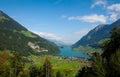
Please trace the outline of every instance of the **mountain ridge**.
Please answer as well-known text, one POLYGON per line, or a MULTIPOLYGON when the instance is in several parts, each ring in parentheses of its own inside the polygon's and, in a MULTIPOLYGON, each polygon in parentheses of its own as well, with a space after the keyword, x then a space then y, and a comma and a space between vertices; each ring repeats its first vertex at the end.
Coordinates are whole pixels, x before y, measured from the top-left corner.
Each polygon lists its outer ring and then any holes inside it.
POLYGON ((118 20, 114 22, 111 24, 105 24, 99 25, 93 29, 91 30, 84 36, 74 44, 71 46, 75 48, 81 46, 90 46, 95 48, 99 47, 98 42, 102 40, 110 37, 111 35, 110 36, 110 31, 115 27, 120 26, 120 19, 118 19, 118 20))
POLYGON ((44 54, 55 54, 59 52, 59 50, 57 46, 53 43, 52 43, 49 41, 41 37, 36 34, 33 33, 26 28, 10 17, 6 14, 4 12, 0 11, 0 37, 1 35, 0 40, 0 50, 8 49, 9 50, 14 51, 18 51, 24 55, 37 54, 35 55, 44 54), (48 52, 43 52, 46 51, 48 52), (29 44, 30 43, 32 44, 29 44))

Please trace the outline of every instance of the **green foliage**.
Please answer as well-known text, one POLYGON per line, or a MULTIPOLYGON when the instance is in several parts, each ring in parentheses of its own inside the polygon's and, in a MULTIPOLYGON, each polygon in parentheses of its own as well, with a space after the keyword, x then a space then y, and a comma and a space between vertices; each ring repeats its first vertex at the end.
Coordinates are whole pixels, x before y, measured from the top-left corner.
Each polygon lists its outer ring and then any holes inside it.
POLYGON ((110 72, 111 76, 118 77, 120 76, 120 49, 118 49, 115 53, 111 55, 109 64, 111 71, 110 72))
POLYGON ((9 19, 4 16, 0 14, 0 22, 4 22, 6 19, 8 22, 9 19))
POLYGON ((98 77, 94 72, 92 68, 90 67, 86 67, 88 66, 84 67, 77 72, 79 73, 75 76, 78 77, 98 77))
POLYGON ((76 77, 106 77, 106 69, 105 62, 100 55, 100 54, 95 52, 93 55, 92 60, 93 64, 92 62, 92 67, 84 67, 78 71, 78 75, 77 73, 76 77))
POLYGON ((104 60, 99 53, 94 53, 92 58, 93 64, 92 68, 93 72, 98 76, 96 77, 105 77, 106 76, 106 72, 105 61, 104 60))
POLYGON ((61 72, 59 70, 56 74, 56 77, 63 77, 61 72))
POLYGON ((120 27, 120 19, 119 19, 113 23, 109 25, 99 25, 92 30, 88 32, 89 33, 84 36, 77 42, 73 45, 74 48, 78 48, 80 46, 84 46, 82 47, 89 46, 95 48, 100 48, 101 46, 100 47, 99 42, 106 39, 111 37, 110 31, 115 27, 120 27))
POLYGON ((10 74, 10 67, 9 56, 9 52, 8 54, 7 50, 2 51, 4 52, 0 52, 0 77, 8 77, 10 74))
POLYGON ((110 38, 106 38, 106 39, 101 40, 98 42, 99 46, 103 48, 107 43, 108 45, 108 43, 110 40, 110 38))
POLYGON ((51 62, 50 61, 50 57, 48 56, 46 56, 45 61, 43 65, 43 70, 42 68, 43 75, 41 76, 46 77, 53 77, 52 68, 51 62))
POLYGON ((21 71, 20 72, 18 75, 18 77, 30 77, 30 75, 28 74, 30 74, 28 69, 25 69, 25 68, 21 71))
POLYGON ((88 72, 89 67, 88 69, 83 68, 82 71, 79 71, 76 77, 90 77, 88 76, 93 77, 120 77, 120 27, 117 27, 115 28, 111 31, 111 36, 110 40, 106 41, 105 42, 103 46, 104 50, 103 54, 102 55, 102 56, 97 53, 94 53, 92 57, 92 60, 93 64, 90 71, 88 72))
POLYGON ((108 59, 112 56, 111 55, 115 53, 120 47, 120 27, 115 27, 117 28, 114 28, 111 32, 112 35, 110 40, 104 47, 104 51, 102 55, 104 57, 108 59))
POLYGON ((94 48, 90 46, 80 46, 76 48, 72 48, 75 50, 85 51, 83 52, 86 53, 90 54, 96 52, 102 53, 102 50, 99 48, 94 48))
POLYGON ((52 77, 64 77, 68 76, 70 77, 74 77, 78 69, 86 64, 87 63, 83 63, 76 61, 75 62, 74 60, 69 62, 66 60, 70 58, 65 58, 64 60, 64 57, 56 56, 38 56, 34 55, 27 57, 23 56, 18 52, 14 52, 10 53, 10 51, 6 50, 0 52, 0 77, 49 77, 47 76, 52 77), (27 62, 23 59, 28 59, 28 61, 27 62))
POLYGON ((26 31, 22 30, 21 33, 27 37, 35 38, 37 37, 30 32, 31 31, 26 31))
POLYGON ((120 68, 116 68, 119 67, 120 67, 120 48, 119 51, 118 49, 116 53, 112 55, 110 62, 111 66, 114 66, 112 67, 116 70, 114 71, 118 71, 120 74, 120 68))
MULTIPOLYGON (((57 56, 50 56, 49 54, 51 65, 52 63, 52 72, 54 76, 53 77, 57 75, 55 74, 59 71, 60 71, 63 77, 65 77, 65 74, 68 73, 68 77, 75 77, 76 74, 80 67, 82 67, 88 64, 89 63, 84 62, 80 62, 76 60, 71 60, 71 59, 67 57, 57 56), (69 60, 71 61, 68 61, 69 60)), ((45 56, 44 55, 40 56, 38 56, 32 55, 28 57, 29 60, 30 58, 34 66, 35 65, 38 69, 39 67, 43 68, 43 65, 45 61, 45 56)), ((31 66, 29 65, 29 63, 27 67, 31 66)))
POLYGON ((30 77, 43 77, 42 74, 43 76, 42 72, 42 69, 40 67, 40 69, 33 65, 33 66, 30 67, 30 77))
POLYGON ((5 50, 2 52, 0 52, 0 62, 1 60, 0 67, 0 77, 18 77, 19 73, 23 70, 23 65, 24 67, 21 57, 18 52, 14 52, 11 56, 10 54, 12 54, 7 51, 9 50, 5 50))
POLYGON ((19 52, 14 52, 12 57, 11 58, 11 69, 12 67, 14 74, 13 72, 14 77, 17 77, 22 70, 23 70, 24 64, 22 60, 22 57, 19 52))

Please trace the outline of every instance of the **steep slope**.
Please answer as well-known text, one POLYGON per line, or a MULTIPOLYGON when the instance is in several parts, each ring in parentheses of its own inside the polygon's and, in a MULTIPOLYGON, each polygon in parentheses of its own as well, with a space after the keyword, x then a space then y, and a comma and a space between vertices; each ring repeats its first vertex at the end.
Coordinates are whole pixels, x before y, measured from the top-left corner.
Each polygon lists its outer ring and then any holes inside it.
POLYGON ((40 54, 55 54, 59 52, 59 50, 57 46, 55 44, 48 41, 29 31, 20 24, 7 15, 1 11, 0 12, 0 50, 7 49, 13 51, 18 51, 22 53, 24 55, 35 54, 39 55, 40 54))
POLYGON ((120 51, 120 27, 115 27, 117 28, 113 28, 111 32, 112 35, 111 36, 109 42, 108 40, 108 44, 107 42, 106 45, 104 47, 104 51, 102 55, 104 57, 107 59, 108 59, 114 54, 117 52, 119 53, 120 51))
POLYGON ((73 45, 73 47, 84 46, 89 46, 94 47, 96 47, 94 48, 99 47, 98 44, 98 42, 102 40, 110 37, 111 35, 110 36, 110 31, 115 27, 120 26, 120 19, 115 22, 109 25, 99 25, 89 32, 88 33, 88 34, 84 36, 77 42, 73 45))

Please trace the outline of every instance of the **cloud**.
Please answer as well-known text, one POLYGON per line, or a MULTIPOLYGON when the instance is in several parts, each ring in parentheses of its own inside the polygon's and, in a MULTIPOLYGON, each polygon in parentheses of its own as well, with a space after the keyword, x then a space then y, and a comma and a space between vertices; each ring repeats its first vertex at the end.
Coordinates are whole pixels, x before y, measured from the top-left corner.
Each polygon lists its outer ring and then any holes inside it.
POLYGON ((80 30, 73 32, 73 34, 78 35, 86 35, 84 34, 88 33, 89 29, 83 29, 81 30, 80 30))
POLYGON ((118 17, 120 17, 119 13, 120 15, 120 7, 119 9, 120 5, 120 4, 112 4, 112 5, 107 7, 108 13, 110 15, 109 18, 110 20, 114 21, 118 19, 118 17))
POLYGON ((68 17, 68 20, 77 20, 85 22, 94 23, 98 22, 105 23, 106 23, 107 17, 106 17, 103 15, 91 14, 93 15, 80 16, 74 16, 68 17))
POLYGON ((62 40, 62 38, 54 34, 50 33, 43 32, 37 31, 31 31, 36 34, 37 34, 42 37, 49 40, 58 40, 58 41, 62 40))
POLYGON ((112 5, 107 7, 107 9, 113 11, 120 12, 120 4, 112 4, 112 5))
POLYGON ((70 38, 72 37, 61 37, 51 33, 44 32, 38 31, 33 31, 32 29, 32 32, 38 35, 43 38, 54 41, 58 41, 59 42, 60 41, 67 45, 71 45, 72 44, 76 41, 77 41, 74 37, 70 38))
POLYGON ((95 8, 93 7, 103 5, 101 6, 106 7, 107 2, 105 1, 107 0, 96 0, 91 6, 91 8, 95 8))

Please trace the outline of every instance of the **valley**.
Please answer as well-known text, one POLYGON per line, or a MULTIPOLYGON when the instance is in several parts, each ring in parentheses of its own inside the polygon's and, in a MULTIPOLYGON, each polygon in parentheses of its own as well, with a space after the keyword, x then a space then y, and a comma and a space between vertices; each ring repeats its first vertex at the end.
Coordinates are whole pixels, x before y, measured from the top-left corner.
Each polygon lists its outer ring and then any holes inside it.
MULTIPOLYGON (((48 69, 45 71, 49 70, 51 71, 52 77, 56 77, 58 71, 59 71, 61 76, 64 77, 68 76, 71 77, 75 77, 78 72, 79 69, 81 69, 86 66, 91 67, 91 61, 90 61, 87 59, 86 59, 75 57, 58 56, 46 55, 37 56, 35 55, 30 55, 26 57, 21 55, 21 54, 17 52, 12 52, 11 54, 9 50, 5 50, 0 52, 0 60, 3 62, 0 64, 0 68, 3 68, 5 71, 6 69, 5 73, 2 74, 0 73, 0 75, 10 77, 14 77, 14 75, 17 75, 17 77, 23 77, 21 76, 28 77, 33 77, 42 76, 44 74, 48 74, 44 72, 44 68, 48 69), (47 62, 45 61, 48 61, 48 65, 46 66, 43 65, 47 62), (18 74, 13 72, 16 70, 18 71, 18 74), (13 65, 15 64, 15 66, 11 66, 13 65), (8 68, 5 68, 6 67, 8 68)), ((2 69, 0 71, 1 72, 2 72, 2 69)))
POLYGON ((0 0, 0 77, 120 77, 120 13, 120 1, 118 0, 83 0, 85 1, 79 0, 0 0))

